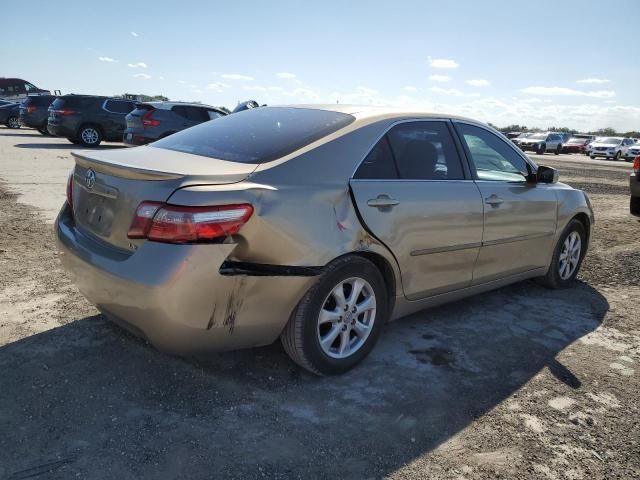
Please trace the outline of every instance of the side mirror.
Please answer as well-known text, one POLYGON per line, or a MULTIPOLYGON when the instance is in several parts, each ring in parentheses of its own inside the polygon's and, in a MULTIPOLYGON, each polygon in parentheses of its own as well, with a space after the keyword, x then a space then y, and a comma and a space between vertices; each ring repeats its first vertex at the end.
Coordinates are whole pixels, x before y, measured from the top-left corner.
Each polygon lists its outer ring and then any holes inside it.
POLYGON ((536 179, 537 183, 543 183, 550 184, 557 183, 559 178, 558 172, 555 168, 544 166, 539 166, 536 175, 536 179))

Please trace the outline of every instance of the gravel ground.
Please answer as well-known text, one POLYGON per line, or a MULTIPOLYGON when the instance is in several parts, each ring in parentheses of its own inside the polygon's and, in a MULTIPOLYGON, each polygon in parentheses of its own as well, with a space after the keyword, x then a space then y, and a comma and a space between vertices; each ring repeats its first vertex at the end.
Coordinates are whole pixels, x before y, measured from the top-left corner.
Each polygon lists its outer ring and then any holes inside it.
POLYGON ((69 145, 56 139, 28 137, 29 148, 17 148, 31 132, 0 132, 0 158, 0 270, 0 479, 97 479, 251 478, 531 479, 640 479, 639 369, 640 355, 640 288, 639 223, 628 215, 627 165, 590 161, 577 156, 546 157, 535 161, 560 168, 562 180, 588 190, 597 217, 592 246, 575 287, 561 291, 548 291, 529 281, 412 316, 389 325, 371 357, 352 372, 337 378, 315 378, 292 365, 279 345, 200 358, 177 358, 164 355, 106 321, 80 296, 58 264, 50 223, 54 204, 63 202, 69 145), (52 185, 37 193, 39 182, 52 185))

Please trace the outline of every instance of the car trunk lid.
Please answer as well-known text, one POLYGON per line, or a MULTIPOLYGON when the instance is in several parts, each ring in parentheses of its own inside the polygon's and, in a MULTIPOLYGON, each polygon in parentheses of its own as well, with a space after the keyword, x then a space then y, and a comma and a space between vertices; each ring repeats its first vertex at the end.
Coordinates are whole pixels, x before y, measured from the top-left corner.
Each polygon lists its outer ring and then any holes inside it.
POLYGON ((230 162, 184 153, 149 147, 138 147, 111 151, 71 152, 76 161, 73 182, 73 210, 77 227, 109 246, 130 251, 134 250, 142 240, 129 240, 127 234, 137 206, 143 201, 154 201, 165 202, 175 190, 189 185, 237 183, 247 178, 258 165, 230 162))

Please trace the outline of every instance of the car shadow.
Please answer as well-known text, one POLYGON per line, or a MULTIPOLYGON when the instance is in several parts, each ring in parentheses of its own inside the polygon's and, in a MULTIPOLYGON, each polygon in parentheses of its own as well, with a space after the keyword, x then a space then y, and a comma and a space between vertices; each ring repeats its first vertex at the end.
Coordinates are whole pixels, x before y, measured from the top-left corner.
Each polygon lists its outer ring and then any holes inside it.
POLYGON ((180 478, 329 478, 381 478, 439 446, 504 401, 546 367, 563 388, 581 389, 583 381, 556 358, 563 349, 599 326, 610 306, 596 290, 583 282, 566 291, 545 290, 532 282, 525 282, 414 315, 388 325, 371 356, 355 369, 339 377, 315 377, 290 363, 279 343, 266 347, 193 358, 176 358, 161 353, 97 315, 0 347, 0 419, 4 432, 0 439, 0 478, 23 478, 36 472, 49 472, 49 478, 180 478))
POLYGON ((113 145, 101 145, 97 147, 85 147, 81 145, 73 144, 69 142, 68 144, 56 143, 24 143, 13 145, 18 148, 35 149, 60 149, 69 150, 73 149, 76 150, 80 149, 93 150, 99 150, 110 149, 125 148, 124 145, 119 144, 113 145))
POLYGON ((0 136, 4 136, 9 137, 9 136, 16 137, 20 137, 24 138, 25 137, 29 137, 46 138, 45 136, 41 134, 29 133, 0 133, 0 136))

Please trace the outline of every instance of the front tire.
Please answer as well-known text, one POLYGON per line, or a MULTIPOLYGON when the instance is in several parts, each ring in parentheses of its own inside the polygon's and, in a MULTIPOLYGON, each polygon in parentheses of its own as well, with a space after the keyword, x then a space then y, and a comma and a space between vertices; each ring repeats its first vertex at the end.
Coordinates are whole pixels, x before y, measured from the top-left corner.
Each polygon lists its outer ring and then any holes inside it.
POLYGON ((369 353, 377 341, 388 316, 387 290, 382 275, 376 266, 367 259, 354 255, 349 255, 337 259, 327 265, 315 283, 302 298, 281 335, 281 341, 287 354, 300 366, 317 375, 332 375, 344 373, 362 361, 369 353))
POLYGON ((555 155, 559 155, 561 151, 561 147, 562 146, 558 145, 554 153, 555 155))
POLYGON ((573 283, 580 269, 584 256, 586 245, 586 231, 584 226, 578 219, 572 219, 565 228, 555 248, 551 264, 547 274, 539 280, 544 286, 555 289, 568 287, 573 283))
POLYGON ((544 155, 546 151, 546 145, 542 144, 538 146, 536 150, 536 153, 540 155, 544 155))
POLYGON ((621 157, 621 151, 620 151, 616 152, 616 153, 613 158, 614 161, 619 161, 621 157))
POLYGON ((100 130, 96 127, 92 125, 86 125, 81 127, 78 133, 77 137, 80 143, 81 144, 86 147, 96 147, 100 144, 102 140, 102 136, 100 130))

